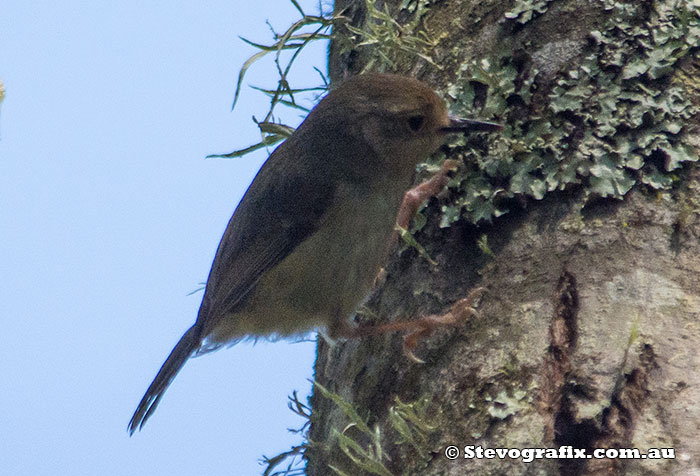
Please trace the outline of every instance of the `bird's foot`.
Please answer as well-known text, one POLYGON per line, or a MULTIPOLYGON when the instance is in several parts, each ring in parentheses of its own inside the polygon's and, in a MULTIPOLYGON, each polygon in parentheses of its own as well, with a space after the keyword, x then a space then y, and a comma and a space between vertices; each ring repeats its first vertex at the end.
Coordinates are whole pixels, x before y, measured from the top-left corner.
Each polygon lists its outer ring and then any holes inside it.
POLYGON ((355 327, 344 325, 334 331, 333 335, 349 338, 365 337, 399 331, 406 332, 404 339, 404 354, 410 359, 418 363, 425 363, 413 353, 421 339, 426 337, 437 329, 448 327, 456 327, 462 325, 470 318, 477 315, 476 307, 480 298, 484 294, 485 288, 480 287, 474 289, 464 298, 454 303, 447 313, 440 315, 429 315, 413 321, 401 321, 378 325, 362 325, 355 327))
POLYGON ((449 173, 455 171, 459 166, 460 161, 448 159, 444 162, 439 172, 429 179, 406 192, 397 216, 397 225, 403 229, 407 229, 411 220, 416 214, 421 204, 426 200, 440 193, 447 184, 450 178, 449 173))
POLYGON ((432 315, 424 317, 416 321, 411 321, 414 325, 414 330, 404 336, 404 354, 410 359, 417 363, 426 363, 414 355, 414 351, 418 344, 420 339, 426 337, 436 329, 447 327, 454 327, 462 325, 470 318, 477 316, 476 307, 481 296, 483 295, 485 288, 480 287, 474 289, 464 298, 454 303, 447 313, 440 315, 432 315))

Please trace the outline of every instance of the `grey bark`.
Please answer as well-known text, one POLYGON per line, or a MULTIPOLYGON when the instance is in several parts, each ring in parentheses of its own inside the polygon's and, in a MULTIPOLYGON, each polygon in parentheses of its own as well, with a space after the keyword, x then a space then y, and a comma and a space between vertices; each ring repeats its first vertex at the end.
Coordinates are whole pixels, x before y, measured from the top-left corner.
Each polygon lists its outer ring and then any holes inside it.
MULTIPOLYGON (((613 475, 700 475, 700 206, 700 166, 686 165, 681 185, 672 193, 654 195, 636 186, 623 200, 589 200, 580 189, 547 194, 541 201, 524 201, 521 208, 480 227, 460 222, 441 230, 429 219, 430 237, 437 267, 411 251, 391 258, 383 285, 374 291, 367 305, 383 321, 443 312, 477 285, 487 288, 477 315, 456 331, 442 330, 423 341, 416 352, 427 363, 415 364, 401 354, 401 336, 395 335, 334 343, 319 340, 315 380, 353 405, 383 434, 384 465, 393 475, 613 475), (675 448, 675 459, 643 460, 605 459, 572 460, 538 459, 528 464, 516 459, 447 459, 443 453, 448 445, 494 448, 556 448, 565 444, 578 448, 675 448), (424 452, 402 443, 389 417, 397 396, 404 402, 428 400, 427 421, 432 425, 424 452), (480 251, 475 241, 486 233, 493 257, 480 251)), ((539 63, 543 85, 566 63, 574 60, 602 13, 598 2, 576 1, 577 14, 563 17, 556 1, 539 20, 511 33, 522 40, 539 38, 530 60, 539 63)), ((334 403, 316 391, 314 397, 307 474, 313 476, 334 474, 329 464, 353 475, 367 474, 339 450, 334 428, 368 445, 367 437, 347 426, 349 417, 334 403)), ((456 34, 452 43, 472 52, 494 47, 499 40, 495 32, 504 8, 499 2, 437 1, 427 20, 440 23, 449 18, 482 17, 468 37, 456 34)), ((333 81, 358 70, 362 53, 340 55, 332 46, 330 62, 333 81)), ((438 73, 419 65, 410 71, 435 85, 449 83, 450 68, 438 73)), ((337 1, 336 12, 351 4, 350 17, 361 22, 363 2, 337 1)))

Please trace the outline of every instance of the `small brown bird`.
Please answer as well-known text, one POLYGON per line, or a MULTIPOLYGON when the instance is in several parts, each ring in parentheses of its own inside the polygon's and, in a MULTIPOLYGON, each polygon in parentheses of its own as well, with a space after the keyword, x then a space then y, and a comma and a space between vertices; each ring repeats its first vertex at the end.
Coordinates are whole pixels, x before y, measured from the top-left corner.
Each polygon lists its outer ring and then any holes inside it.
POLYGON ((235 343, 247 337, 281 337, 301 334, 324 325, 332 336, 354 335, 348 319, 367 294, 386 256, 404 194, 409 187, 417 164, 444 143, 446 133, 501 129, 496 124, 449 117, 443 100, 428 86, 414 79, 389 74, 367 74, 351 78, 321 100, 295 132, 271 154, 254 179, 230 220, 216 253, 196 322, 182 337, 166 360, 138 406, 127 428, 131 435, 142 426, 155 410, 166 389, 189 357, 235 343))

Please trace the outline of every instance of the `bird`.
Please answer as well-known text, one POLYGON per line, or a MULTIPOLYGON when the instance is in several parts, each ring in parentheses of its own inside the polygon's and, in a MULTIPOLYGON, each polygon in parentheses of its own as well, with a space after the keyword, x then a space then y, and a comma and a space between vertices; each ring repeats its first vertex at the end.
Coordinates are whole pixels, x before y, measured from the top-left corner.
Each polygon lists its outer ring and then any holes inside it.
POLYGON ((449 133, 498 130, 501 126, 493 123, 450 116, 445 103, 431 87, 416 79, 394 74, 366 73, 349 78, 319 101, 296 130, 270 154, 237 206, 220 241, 208 278, 196 321, 184 334, 168 356, 140 402, 127 427, 130 435, 142 427, 152 415, 170 384, 188 359, 246 339, 268 338, 275 339, 303 334, 314 329, 326 329, 330 336, 368 335, 367 330, 354 332, 350 320, 352 313, 367 295, 389 251, 398 213, 405 193, 410 187, 417 164, 439 148, 449 133))

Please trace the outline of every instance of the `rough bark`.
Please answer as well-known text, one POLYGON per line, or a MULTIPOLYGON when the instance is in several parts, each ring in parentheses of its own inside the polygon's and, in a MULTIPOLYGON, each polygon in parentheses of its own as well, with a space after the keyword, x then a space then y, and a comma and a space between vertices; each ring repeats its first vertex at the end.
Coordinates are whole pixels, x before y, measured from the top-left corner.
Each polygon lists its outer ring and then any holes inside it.
MULTIPOLYGON (((412 250, 394 256, 386 267, 386 278, 367 303, 380 322, 442 312, 476 285, 487 288, 477 316, 456 331, 441 330, 422 342, 416 353, 427 363, 415 364, 401 354, 401 336, 393 335, 329 344, 319 339, 315 380, 357 409, 371 428, 381 429, 384 467, 393 475, 535 475, 637 475, 700 474, 700 247, 700 166, 687 162, 671 190, 655 191, 637 183, 620 199, 598 199, 586 191, 586 183, 546 193, 540 201, 521 196, 507 214, 479 226, 460 220, 443 229, 432 214, 417 239, 430 247, 436 267, 412 250), (675 459, 538 459, 526 464, 520 459, 448 459, 443 452, 449 445, 491 448, 556 448, 566 444, 578 448, 675 448, 675 459), (400 402, 428 402, 410 432, 423 443, 407 444, 391 417, 400 402), (485 234, 492 254, 476 243, 485 234)), ((439 87, 446 87, 463 59, 495 49, 507 33, 510 42, 533 45, 525 61, 537 67, 539 88, 549 88, 557 73, 581 54, 607 13, 600 2, 578 0, 549 2, 548 9, 534 20, 508 30, 501 23, 507 6, 499 2, 444 1, 433 1, 423 23, 452 33, 441 47, 444 69, 437 71, 424 62, 399 65, 399 72, 411 73, 439 87)), ((334 474, 329 465, 350 475, 385 474, 364 468, 338 448, 338 431, 367 448, 372 439, 354 427, 347 428, 350 419, 337 403, 317 390, 312 400, 313 411, 307 472, 311 476, 334 474)), ((363 52, 343 53, 332 46, 330 62, 333 80, 361 70, 363 52)), ((344 10, 355 23, 361 23, 365 2, 337 1, 336 12, 344 10)), ((700 104, 699 87, 688 87, 692 103, 700 104)), ((694 52, 679 71, 700 63, 694 52)), ((439 213, 439 201, 434 199, 428 210, 439 213)))

